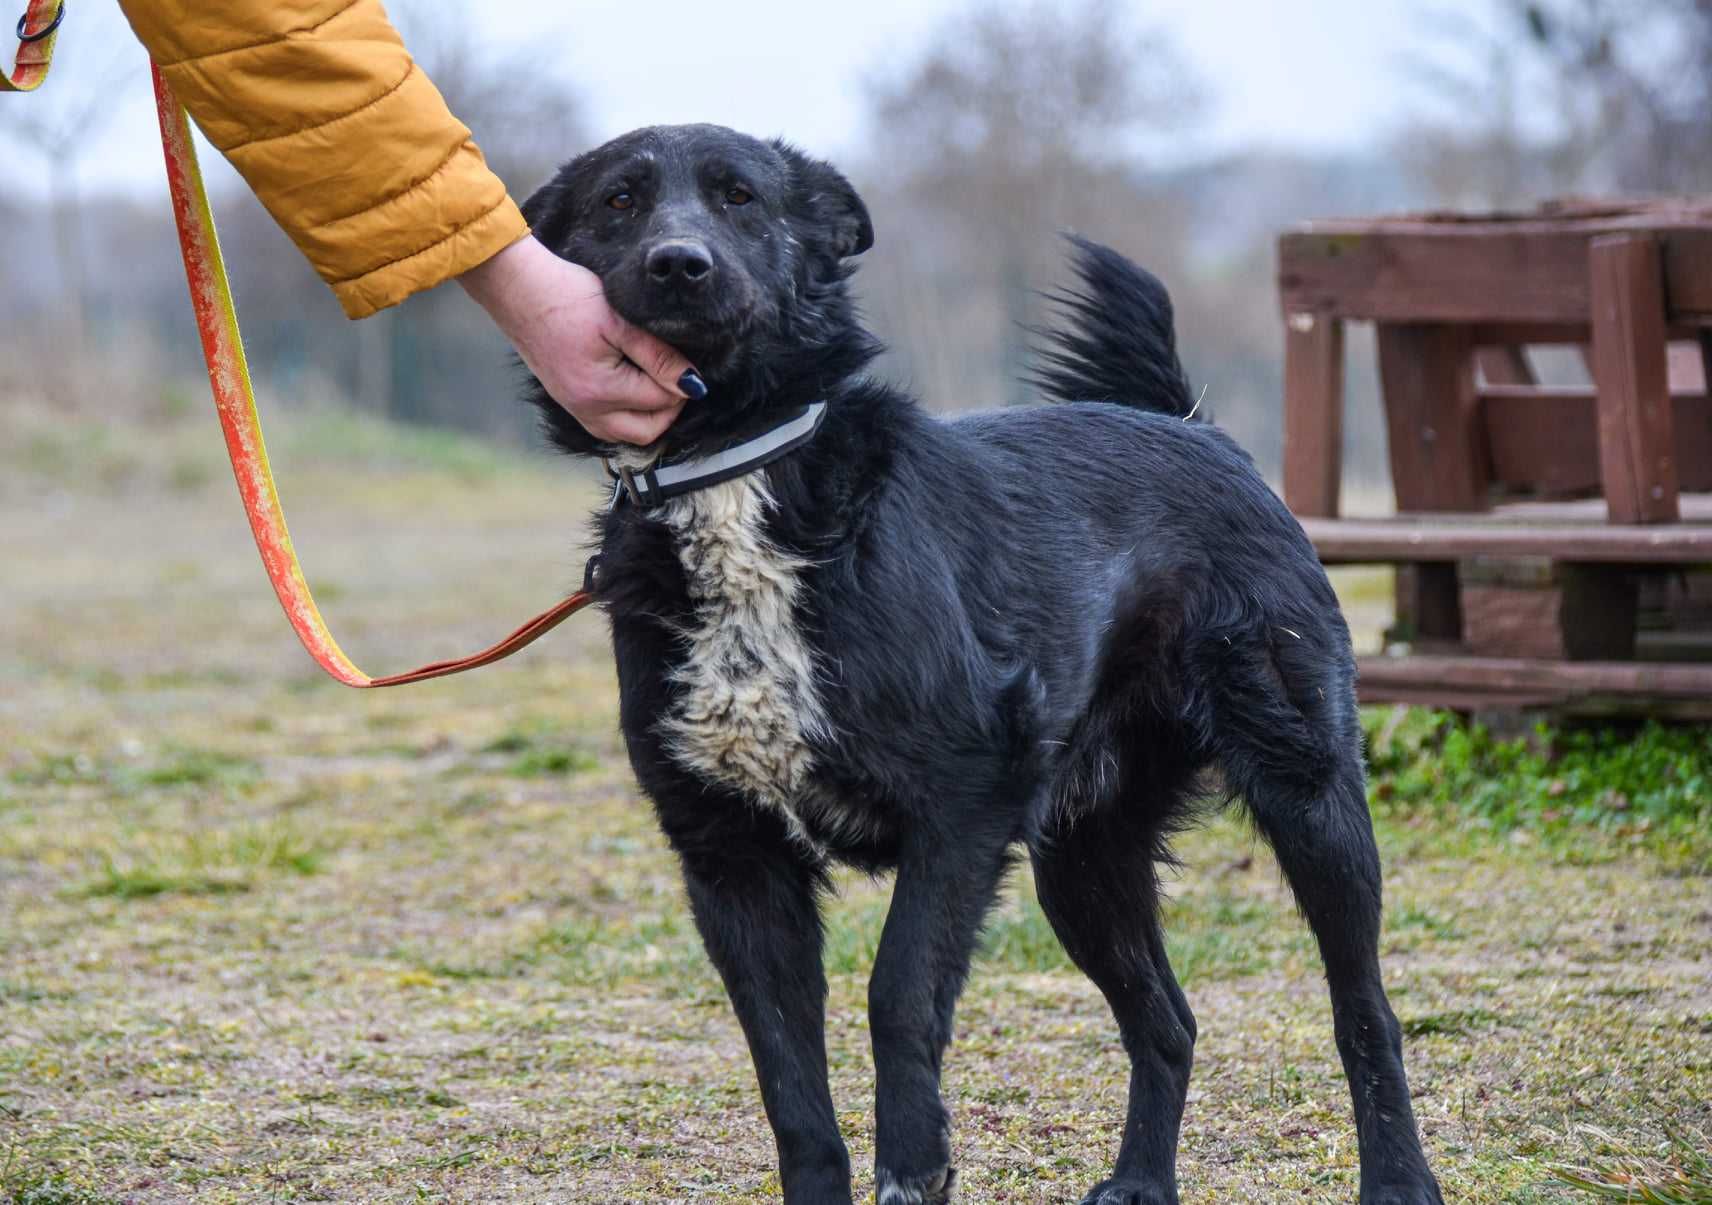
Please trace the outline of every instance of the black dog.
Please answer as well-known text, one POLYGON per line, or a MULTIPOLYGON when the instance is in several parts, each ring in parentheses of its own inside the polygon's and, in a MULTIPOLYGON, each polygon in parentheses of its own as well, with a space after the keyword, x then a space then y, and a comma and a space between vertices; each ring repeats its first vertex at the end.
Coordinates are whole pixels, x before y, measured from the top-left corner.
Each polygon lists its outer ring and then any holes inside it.
MULTIPOLYGON (((1127 1119, 1114 1172, 1085 1198, 1106 1205, 1176 1202, 1175 1155, 1197 1027, 1164 955, 1156 871, 1172 831, 1191 819, 1203 771, 1218 771, 1271 844, 1321 947, 1356 1116, 1363 1202, 1439 1202, 1416 1135, 1399 1036, 1379 975, 1380 870, 1366 806, 1348 630, 1308 540, 1241 451, 1220 432, 1195 422, 1164 288, 1113 251, 1078 242, 1079 291, 1062 298, 1072 325, 1057 337, 1042 384, 1064 404, 942 421, 862 371, 877 351, 848 297, 849 260, 874 241, 867 210, 843 175, 788 146, 697 125, 637 131, 572 161, 525 206, 539 240, 599 274, 618 313, 682 348, 705 375, 711 395, 689 406, 646 467, 634 449, 601 527, 596 595, 610 615, 630 761, 681 861, 693 914, 749 1040, 790 1203, 851 1202, 850 1166, 826 1082, 820 901, 832 861, 897 875, 869 992, 876 1072, 876 1188, 881 1205, 948 1201, 955 1181, 940 1069, 978 933, 1017 845, 1030 855, 1043 908, 1071 956, 1108 997, 1132 1065, 1127 1119), (761 447, 759 468, 706 467, 673 495, 670 465, 761 447), (784 454, 759 436, 793 430, 784 454)), ((550 434, 570 453, 613 456, 536 389, 550 434)))

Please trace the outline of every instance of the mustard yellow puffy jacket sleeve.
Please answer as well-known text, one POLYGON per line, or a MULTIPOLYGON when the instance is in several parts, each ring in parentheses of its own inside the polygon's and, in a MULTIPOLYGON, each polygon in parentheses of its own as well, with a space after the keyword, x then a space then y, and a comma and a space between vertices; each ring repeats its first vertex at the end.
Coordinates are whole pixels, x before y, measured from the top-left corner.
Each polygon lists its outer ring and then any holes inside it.
POLYGON ((224 153, 335 293, 350 318, 363 317, 476 266, 528 232, 522 214, 431 82, 412 60, 378 0, 119 0, 131 25, 207 138, 224 153))

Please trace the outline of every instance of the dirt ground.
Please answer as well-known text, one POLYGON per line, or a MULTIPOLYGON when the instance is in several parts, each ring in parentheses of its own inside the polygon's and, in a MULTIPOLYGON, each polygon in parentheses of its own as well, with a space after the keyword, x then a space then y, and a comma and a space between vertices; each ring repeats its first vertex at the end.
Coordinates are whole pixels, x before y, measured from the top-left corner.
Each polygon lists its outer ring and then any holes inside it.
MULTIPOLYGON (((585 615, 501 669, 397 692, 353 693, 319 677, 278 614, 244 529, 210 419, 108 429, 0 406, 0 1202, 353 1201, 761 1202, 778 1199, 771 1145, 741 1037, 694 936, 670 859, 623 764, 602 621, 585 615)), ((1404 816, 1381 823, 1388 901, 1385 960, 1427 1148, 1451 1201, 1580 1201, 1552 1169, 1648 1160, 1712 1143, 1712 885, 1639 849, 1566 859, 1560 847, 1450 821, 1404 816)), ((276 442, 275 460, 306 569, 348 651, 374 673, 469 650, 502 634, 576 581, 591 483, 561 466, 322 416, 296 419, 276 442)), ((1355 1142, 1316 959, 1268 854, 1232 819, 1185 838, 1169 919, 1174 959, 1202 1026, 1179 1166, 1185 1202, 1354 1200, 1355 1142)), ((963 1005, 946 1075, 966 1202, 1067 1202, 1101 1176, 1115 1146, 1126 1070, 1105 1005, 1059 951, 1022 883, 994 927, 963 1005)), ((870 1193, 872 1069, 862 1000, 888 885, 850 878, 832 912, 830 1038, 834 1088, 862 1193, 870 1193)))

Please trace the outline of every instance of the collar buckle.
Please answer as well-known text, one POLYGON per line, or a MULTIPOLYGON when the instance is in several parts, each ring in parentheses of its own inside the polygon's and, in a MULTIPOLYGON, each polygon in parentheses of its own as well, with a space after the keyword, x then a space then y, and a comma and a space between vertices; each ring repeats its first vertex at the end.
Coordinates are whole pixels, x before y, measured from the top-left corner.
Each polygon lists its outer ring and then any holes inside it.
POLYGON ((623 489, 628 495, 633 503, 640 508, 647 509, 647 505, 636 483, 634 470, 628 466, 619 466, 619 480, 623 489))
POLYGON ((613 503, 621 496, 628 496, 631 502, 641 509, 651 509, 664 500, 664 493, 655 474, 655 463, 651 462, 639 469, 626 465, 614 465, 610 458, 602 457, 603 467, 615 483, 613 503))

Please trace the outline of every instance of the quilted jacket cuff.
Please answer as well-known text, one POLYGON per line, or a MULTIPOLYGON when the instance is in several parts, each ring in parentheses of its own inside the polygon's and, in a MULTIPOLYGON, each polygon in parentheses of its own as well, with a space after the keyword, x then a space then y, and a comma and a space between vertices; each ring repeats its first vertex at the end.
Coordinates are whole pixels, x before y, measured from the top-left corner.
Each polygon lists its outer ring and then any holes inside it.
POLYGON ((529 228, 518 207, 508 195, 500 203, 432 245, 352 279, 331 282, 331 287, 349 319, 361 319, 404 300, 409 296, 434 287, 485 262, 494 255, 529 234, 529 228))

